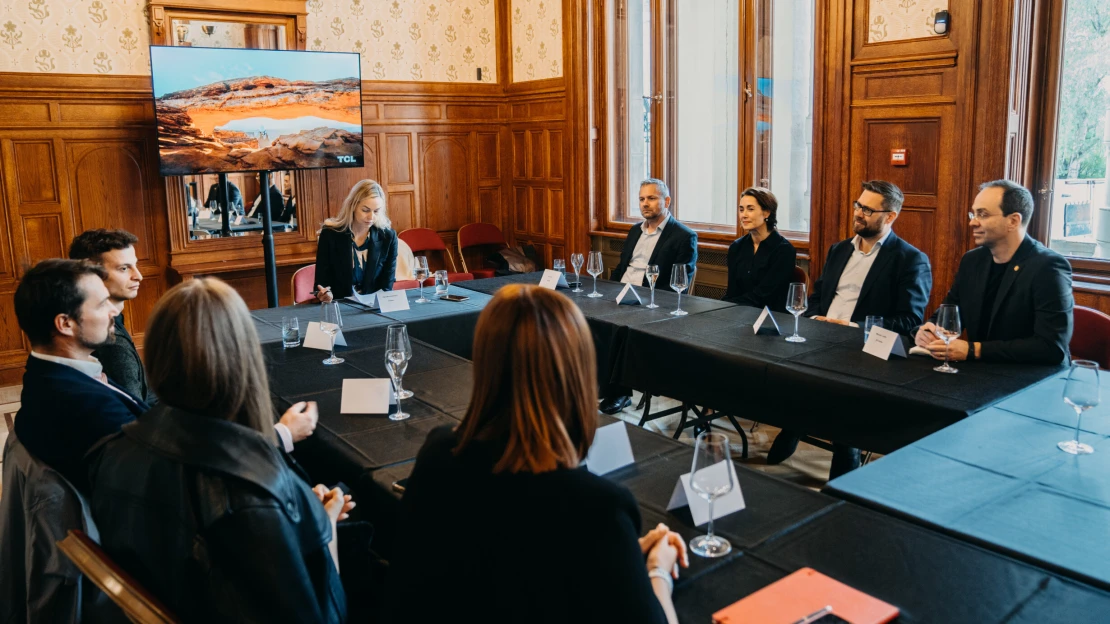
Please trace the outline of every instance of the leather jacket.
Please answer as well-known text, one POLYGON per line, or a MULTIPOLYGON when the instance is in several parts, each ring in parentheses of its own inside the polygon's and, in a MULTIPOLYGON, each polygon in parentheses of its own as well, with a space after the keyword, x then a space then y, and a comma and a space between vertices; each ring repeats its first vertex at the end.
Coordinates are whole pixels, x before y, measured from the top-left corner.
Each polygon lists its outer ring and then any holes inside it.
POLYGON ((313 492, 286 465, 273 443, 257 432, 230 422, 160 405, 100 444, 90 470, 92 514, 101 530, 101 545, 108 555, 183 621, 224 622, 343 622, 346 618, 346 598, 328 547, 332 534, 331 522, 313 492))

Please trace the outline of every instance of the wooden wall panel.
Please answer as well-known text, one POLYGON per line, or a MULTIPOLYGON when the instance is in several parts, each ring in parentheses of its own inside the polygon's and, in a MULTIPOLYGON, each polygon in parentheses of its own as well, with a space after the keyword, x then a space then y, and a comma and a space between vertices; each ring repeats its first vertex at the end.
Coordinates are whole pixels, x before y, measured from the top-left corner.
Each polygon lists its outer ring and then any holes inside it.
POLYGON ((58 202, 57 181, 55 175, 56 169, 52 143, 48 141, 15 141, 13 145, 15 156, 14 165, 17 172, 17 180, 18 196, 20 203, 58 202))
POLYGON ((74 141, 66 143, 75 232, 96 228, 122 228, 141 238, 135 247, 140 262, 153 260, 154 231, 144 205, 151 181, 144 179, 141 163, 143 146, 142 141, 128 142, 74 141), (112 176, 105 176, 103 172, 112 172, 112 176))
POLYGON ((401 135, 387 135, 386 141, 388 157, 387 177, 386 179, 389 184, 413 184, 412 165, 412 138, 408 133, 401 135))
POLYGON ((442 135, 420 134, 420 141, 424 222, 423 226, 439 232, 456 231, 470 221, 469 171, 477 166, 471 160, 466 144, 467 137, 458 135, 442 135))
POLYGON ((61 217, 56 215, 23 216, 24 245, 28 251, 28 265, 33 265, 42 260, 52 258, 64 257, 67 251, 67 238, 72 238, 65 236, 61 217))

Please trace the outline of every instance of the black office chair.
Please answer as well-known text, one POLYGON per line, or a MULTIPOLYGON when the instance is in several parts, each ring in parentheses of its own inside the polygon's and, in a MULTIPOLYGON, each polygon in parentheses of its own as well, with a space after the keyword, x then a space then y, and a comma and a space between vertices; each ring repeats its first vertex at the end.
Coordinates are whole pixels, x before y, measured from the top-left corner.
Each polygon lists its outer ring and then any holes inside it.
POLYGON ((680 422, 672 438, 677 440, 685 429, 693 427, 695 436, 710 429, 714 420, 724 417, 729 420, 741 438, 742 446, 741 458, 746 459, 748 455, 748 440, 743 428, 739 424, 734 415, 730 413, 715 411, 707 407, 702 408, 684 401, 681 406, 667 409, 653 414, 650 411, 653 396, 645 391, 636 409, 643 409, 642 417, 637 425, 642 428, 648 422, 677 413, 681 413, 680 422), (690 419, 690 412, 694 414, 694 418, 690 419))

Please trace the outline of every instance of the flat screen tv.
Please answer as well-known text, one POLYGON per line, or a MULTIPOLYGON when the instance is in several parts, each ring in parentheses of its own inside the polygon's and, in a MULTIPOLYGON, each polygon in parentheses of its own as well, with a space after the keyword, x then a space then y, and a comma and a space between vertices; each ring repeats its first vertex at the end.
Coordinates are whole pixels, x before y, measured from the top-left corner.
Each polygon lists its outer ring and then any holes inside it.
POLYGON ((361 167, 364 163, 362 132, 360 59, 356 53, 151 46, 151 65, 161 171, 163 176, 344 167, 361 167))

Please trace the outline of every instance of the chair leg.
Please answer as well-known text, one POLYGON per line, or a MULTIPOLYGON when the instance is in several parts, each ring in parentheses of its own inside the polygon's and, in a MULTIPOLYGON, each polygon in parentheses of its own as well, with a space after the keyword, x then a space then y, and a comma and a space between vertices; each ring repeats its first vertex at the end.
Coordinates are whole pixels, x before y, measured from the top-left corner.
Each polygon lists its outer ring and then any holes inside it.
POLYGON ((635 409, 640 410, 644 408, 646 403, 649 398, 649 393, 643 393, 639 402, 635 409))
POLYGON ((729 412, 726 416, 739 434, 742 442, 742 459, 748 459, 748 440, 743 429, 739 424, 735 417, 729 412))
POLYGON ((680 421, 673 437, 676 440, 680 438, 682 432, 685 428, 688 416, 688 406, 684 403, 682 407, 680 421))
POLYGON ((641 406, 643 410, 641 418, 638 424, 638 427, 643 428, 649 420, 651 401, 651 395, 645 392, 641 400, 641 406))

